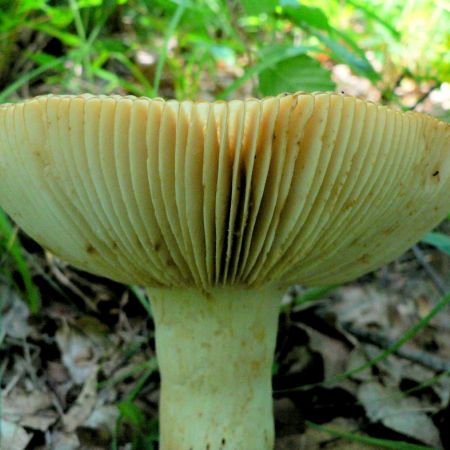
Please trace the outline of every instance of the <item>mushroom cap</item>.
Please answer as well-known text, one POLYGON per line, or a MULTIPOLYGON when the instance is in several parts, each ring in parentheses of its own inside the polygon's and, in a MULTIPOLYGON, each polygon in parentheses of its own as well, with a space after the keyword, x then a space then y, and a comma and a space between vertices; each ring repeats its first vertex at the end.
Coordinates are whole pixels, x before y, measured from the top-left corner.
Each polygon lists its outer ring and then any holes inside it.
POLYGON ((315 285, 343 282, 372 270, 398 256, 444 218, 450 209, 450 125, 423 114, 396 110, 337 93, 297 94, 222 102, 166 101, 159 99, 112 96, 41 96, 21 103, 0 105, 0 205, 29 235, 58 256, 87 271, 127 283, 138 283, 151 287, 196 287, 204 289, 221 285, 249 288, 270 284, 287 285, 293 283, 315 285))

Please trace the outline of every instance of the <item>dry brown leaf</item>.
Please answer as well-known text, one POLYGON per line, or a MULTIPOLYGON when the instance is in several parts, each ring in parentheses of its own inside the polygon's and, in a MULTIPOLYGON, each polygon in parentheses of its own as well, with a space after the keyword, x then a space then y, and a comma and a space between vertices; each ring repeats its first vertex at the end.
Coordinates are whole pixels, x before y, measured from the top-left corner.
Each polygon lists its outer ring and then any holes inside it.
POLYGON ((52 410, 41 411, 38 415, 24 417, 20 422, 20 426, 21 425, 25 427, 44 432, 48 430, 50 426, 54 424, 58 418, 56 411, 52 410))
POLYGON ((426 413, 426 409, 418 399, 410 397, 406 397, 402 395, 401 391, 393 388, 387 388, 376 382, 368 382, 361 385, 358 394, 358 399, 364 407, 370 420, 374 422, 381 422, 384 426, 439 449, 443 448, 440 438, 439 433, 430 417, 426 413))
POLYGON ((309 345, 313 351, 317 352, 322 355, 324 366, 324 375, 325 379, 329 379, 345 372, 346 367, 350 352, 347 346, 342 342, 336 339, 331 338, 309 327, 304 327, 310 339, 309 345))
POLYGON ((0 422, 0 450, 24 450, 27 446, 32 437, 32 435, 26 432, 24 428, 16 424, 2 419, 0 422))
POLYGON ((69 326, 65 321, 62 327, 56 332, 56 341, 61 353, 64 365, 68 370, 74 382, 78 384, 83 384, 93 370, 97 363, 98 355, 98 351, 94 342, 90 337, 69 326))
POLYGON ((51 395, 47 392, 35 390, 31 391, 26 391, 20 388, 16 387, 7 396, 2 398, 2 413, 4 418, 17 424, 24 427, 35 429, 45 432, 58 418, 57 414, 54 410, 51 395))
MULTIPOLYGON (((360 346, 354 348, 351 352, 348 359, 346 369, 344 372, 351 371, 360 367, 367 363, 368 359, 364 347, 360 345, 360 346)), ((356 380, 363 381, 367 381, 372 379, 372 374, 370 370, 366 370, 358 372, 351 375, 351 378, 356 380)))
POLYGON ((390 308, 391 302, 388 295, 383 291, 378 290, 371 286, 355 286, 351 285, 340 289, 341 299, 337 302, 335 302, 330 306, 337 316, 340 323, 350 322, 362 328, 367 328, 368 326, 376 324, 379 329, 388 329, 391 325, 391 317, 392 311, 390 308))
POLYGON ((90 416, 95 406, 97 399, 97 378, 99 367, 95 366, 88 376, 80 393, 74 404, 64 416, 63 421, 65 431, 72 432, 79 426, 83 424, 90 416))
POLYGON ((30 334, 31 329, 28 323, 29 313, 28 307, 27 307, 25 302, 18 296, 16 292, 4 285, 0 285, 0 297, 3 303, 9 304, 9 306, 3 314, 2 321, 2 328, 4 333, 8 336, 18 339, 25 339, 30 334))
POLYGON ((31 415, 41 410, 47 409, 52 406, 52 401, 49 393, 37 390, 31 391, 26 391, 18 387, 17 387, 11 391, 7 397, 2 398, 2 412, 3 416, 15 421, 26 415, 31 415))
POLYGON ((93 410, 92 413, 84 423, 83 425, 90 428, 94 429, 107 428, 111 433, 114 429, 119 413, 118 408, 114 405, 109 405, 101 404, 102 402, 98 401, 93 410))
POLYGON ((75 433, 69 433, 57 432, 52 435, 51 450, 80 450, 80 441, 75 433))

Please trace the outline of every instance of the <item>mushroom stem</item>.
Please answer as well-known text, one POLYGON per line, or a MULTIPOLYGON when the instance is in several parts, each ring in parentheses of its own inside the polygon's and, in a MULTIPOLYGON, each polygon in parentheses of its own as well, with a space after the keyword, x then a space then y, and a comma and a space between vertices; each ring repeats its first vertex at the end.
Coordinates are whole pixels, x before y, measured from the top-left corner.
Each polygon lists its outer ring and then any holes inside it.
POLYGON ((279 304, 282 293, 280 289, 271 287, 258 290, 219 288, 206 292, 188 289, 148 289, 156 325, 156 346, 161 377, 160 426, 160 445, 162 450, 224 450, 228 449, 263 450, 272 449, 274 444, 274 430, 272 404, 271 371, 276 338, 279 304))

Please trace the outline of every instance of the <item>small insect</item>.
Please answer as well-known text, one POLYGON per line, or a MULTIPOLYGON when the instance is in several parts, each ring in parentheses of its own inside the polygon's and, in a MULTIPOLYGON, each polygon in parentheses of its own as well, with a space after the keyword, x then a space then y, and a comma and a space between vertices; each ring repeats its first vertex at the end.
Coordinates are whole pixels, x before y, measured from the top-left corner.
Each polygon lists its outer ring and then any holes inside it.
POLYGON ((439 175, 439 170, 437 170, 431 175, 434 177, 438 175, 439 175))

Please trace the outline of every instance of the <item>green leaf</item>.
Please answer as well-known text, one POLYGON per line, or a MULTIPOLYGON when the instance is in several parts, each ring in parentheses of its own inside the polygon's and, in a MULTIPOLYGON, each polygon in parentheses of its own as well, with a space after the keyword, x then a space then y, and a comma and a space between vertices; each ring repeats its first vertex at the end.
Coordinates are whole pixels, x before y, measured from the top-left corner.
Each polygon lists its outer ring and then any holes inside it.
MULTIPOLYGON (((25 0, 27 1, 17 2, 5 2, 5 4, 8 3, 13 3, 11 4, 17 3, 18 9, 18 13, 20 14, 24 14, 30 12, 35 12, 39 10, 45 10, 46 8, 46 3, 48 3, 44 0, 25 0)), ((3 10, 4 5, 1 5, 3 10)))
POLYGON ((265 70, 270 68, 279 62, 283 60, 304 54, 308 51, 318 51, 318 47, 306 46, 298 46, 274 45, 273 46, 265 47, 263 51, 260 52, 258 63, 246 69, 243 75, 231 83, 218 97, 220 99, 225 99, 233 92, 245 83, 249 79, 254 76, 259 74, 265 70))
POLYGON ((323 11, 319 8, 315 7, 311 7, 300 4, 296 6, 285 6, 282 11, 294 22, 300 24, 305 23, 315 28, 326 30, 330 29, 327 17, 323 11))
POLYGON ((382 18, 377 14, 375 10, 360 2, 355 0, 347 0, 347 2, 356 8, 362 11, 368 18, 373 20, 377 22, 387 29, 396 40, 398 40, 401 38, 401 34, 397 31, 393 25, 386 20, 382 18))
POLYGON ((145 416, 141 409, 137 406, 131 401, 121 401, 117 406, 120 413, 122 417, 126 420, 133 426, 138 429, 143 427, 145 423, 145 416))
POLYGON ((31 52, 26 56, 32 61, 36 63, 40 66, 53 63, 53 62, 58 59, 54 56, 44 52, 31 52))
POLYGON ((259 84, 260 90, 263 95, 276 95, 283 92, 312 91, 325 91, 334 90, 335 85, 331 78, 331 73, 322 67, 319 62, 306 55, 301 55, 280 61, 259 74, 259 84))
POLYGON ((58 29, 63 29, 70 26, 73 21, 73 15, 71 11, 68 7, 61 7, 63 6, 55 7, 47 6, 46 12, 50 19, 50 23, 55 27, 60 28, 58 29))
POLYGON ((78 8, 87 8, 99 6, 102 4, 102 0, 78 0, 77 5, 78 8))
POLYGON ((50 25, 46 24, 37 24, 31 27, 48 35, 56 38, 66 45, 70 47, 77 47, 82 44, 81 40, 78 36, 66 31, 62 30, 50 25))
POLYGON ((442 233, 436 232, 429 232, 422 240, 422 242, 433 246, 446 253, 450 255, 450 236, 442 233))
POLYGON ((377 81, 380 77, 378 73, 374 69, 367 58, 356 55, 343 45, 328 35, 318 31, 313 30, 309 30, 312 35, 313 35, 329 48, 336 59, 348 65, 356 72, 368 78, 372 81, 377 81))
POLYGON ((34 283, 20 242, 14 230, 5 213, 0 208, 0 248, 4 246, 6 251, 12 256, 15 261, 17 269, 21 276, 25 286, 29 306, 32 313, 36 313, 39 311, 41 302, 40 294, 38 289, 34 283))
POLYGON ((284 15, 297 25, 314 36, 328 48, 336 59, 348 65, 356 72, 368 78, 372 81, 378 80, 379 76, 365 56, 364 51, 357 46, 346 34, 335 29, 329 24, 327 16, 320 8, 310 7, 303 5, 292 6, 288 5, 283 8, 284 15), (338 39, 342 39, 354 51, 352 51, 344 45, 340 43, 338 39))
POLYGON ((245 10, 248 15, 258 15, 264 13, 269 13, 273 12, 275 8, 278 4, 278 0, 242 0, 241 2, 245 10))

